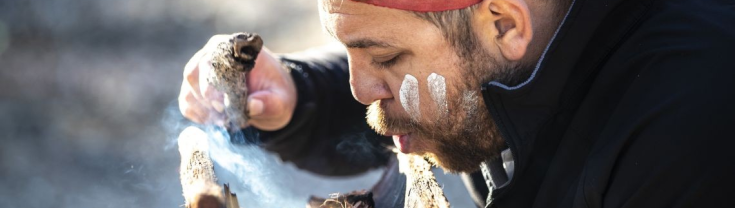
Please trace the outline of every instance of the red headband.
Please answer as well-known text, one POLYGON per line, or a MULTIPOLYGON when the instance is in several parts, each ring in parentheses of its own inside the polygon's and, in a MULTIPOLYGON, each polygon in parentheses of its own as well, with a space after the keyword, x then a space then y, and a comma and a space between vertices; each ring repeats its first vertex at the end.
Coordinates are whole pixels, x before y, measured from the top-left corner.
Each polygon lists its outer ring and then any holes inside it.
POLYGON ((481 2, 483 0, 353 0, 353 1, 371 4, 372 5, 391 8, 396 9, 412 11, 423 12, 434 12, 452 10, 465 8, 481 2))

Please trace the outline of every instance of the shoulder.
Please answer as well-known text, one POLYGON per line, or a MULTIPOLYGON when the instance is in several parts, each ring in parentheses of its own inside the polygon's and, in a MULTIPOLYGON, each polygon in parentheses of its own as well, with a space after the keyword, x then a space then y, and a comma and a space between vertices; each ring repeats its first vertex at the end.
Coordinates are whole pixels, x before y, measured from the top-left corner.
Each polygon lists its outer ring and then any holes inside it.
POLYGON ((735 25, 735 18, 720 19, 734 14, 721 12, 734 7, 716 8, 692 1, 666 1, 654 8, 651 14, 609 60, 604 67, 601 75, 619 76, 625 84, 611 82, 623 92, 605 125, 586 163, 583 187, 585 199, 600 206, 621 207, 641 207, 702 206, 729 203, 727 194, 733 194, 735 167, 735 110, 735 55, 732 51, 735 46, 735 28, 726 25, 735 25))

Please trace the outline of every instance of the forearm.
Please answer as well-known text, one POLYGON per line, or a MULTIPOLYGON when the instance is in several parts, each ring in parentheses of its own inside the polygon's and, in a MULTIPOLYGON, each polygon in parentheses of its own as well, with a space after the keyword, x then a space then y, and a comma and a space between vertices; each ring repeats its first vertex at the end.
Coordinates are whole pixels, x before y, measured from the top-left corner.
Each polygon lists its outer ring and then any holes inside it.
POLYGON ((298 167, 316 173, 326 175, 350 175, 360 173, 372 168, 382 166, 387 162, 389 153, 382 143, 388 139, 382 139, 369 128, 365 121, 365 106, 353 99, 349 86, 349 75, 346 54, 340 49, 320 49, 297 54, 285 55, 281 58, 285 66, 291 70, 291 74, 297 87, 298 95, 298 102, 291 121, 287 126, 280 130, 272 132, 261 132, 261 138, 266 149, 276 153, 285 161, 292 162, 298 167))

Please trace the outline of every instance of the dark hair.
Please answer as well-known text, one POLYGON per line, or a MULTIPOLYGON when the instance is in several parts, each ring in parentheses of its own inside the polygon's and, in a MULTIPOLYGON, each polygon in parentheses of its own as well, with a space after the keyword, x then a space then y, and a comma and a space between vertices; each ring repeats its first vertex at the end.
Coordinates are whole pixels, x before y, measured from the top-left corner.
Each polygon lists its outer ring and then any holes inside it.
POLYGON ((461 56, 471 55, 472 47, 478 47, 479 45, 476 38, 474 38, 472 23, 472 18, 474 11, 478 8, 480 4, 461 9, 438 12, 413 12, 416 16, 429 22, 437 26, 442 32, 445 37, 461 56))
MULTIPOLYGON (((470 38, 475 34, 472 34, 473 31, 471 19, 474 13, 479 7, 480 3, 461 9, 436 12, 412 12, 414 15, 435 25, 442 31, 444 35, 462 56, 466 54, 469 47, 474 47, 467 44, 478 44, 477 41, 470 38)), ((541 0, 546 2, 550 8, 554 10, 554 17, 559 18, 563 17, 573 0, 541 0)))

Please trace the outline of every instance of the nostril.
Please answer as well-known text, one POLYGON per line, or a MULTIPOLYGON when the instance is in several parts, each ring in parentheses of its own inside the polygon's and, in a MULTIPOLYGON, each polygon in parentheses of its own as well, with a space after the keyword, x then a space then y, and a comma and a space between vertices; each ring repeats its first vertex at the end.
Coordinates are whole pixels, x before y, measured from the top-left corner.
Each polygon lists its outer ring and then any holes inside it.
POLYGON ((350 61, 350 69, 349 67, 350 77, 349 82, 353 96, 356 100, 365 105, 368 105, 378 100, 389 99, 393 97, 389 86, 385 79, 385 70, 375 70, 369 66, 369 60, 352 58, 350 61))
POLYGON ((385 99, 389 99, 393 97, 390 91, 387 87, 383 81, 375 78, 367 78, 365 79, 361 79, 358 81, 351 81, 351 88, 353 96, 357 101, 365 105, 368 105, 376 101, 385 99))

